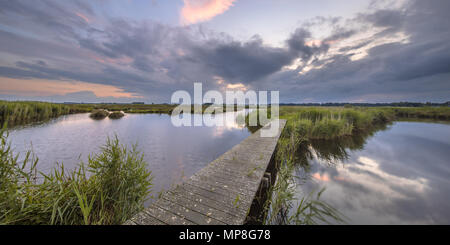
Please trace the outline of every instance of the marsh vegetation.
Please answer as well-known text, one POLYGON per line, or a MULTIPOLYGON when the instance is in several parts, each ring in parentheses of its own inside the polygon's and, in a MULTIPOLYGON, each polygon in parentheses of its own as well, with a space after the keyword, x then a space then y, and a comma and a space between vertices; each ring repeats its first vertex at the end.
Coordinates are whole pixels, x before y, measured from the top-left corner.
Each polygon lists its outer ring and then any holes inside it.
POLYGON ((450 119, 450 107, 435 108, 369 108, 335 107, 323 108, 313 107, 281 107, 280 117, 287 120, 287 124, 280 140, 275 160, 278 174, 276 183, 269 192, 269 198, 265 205, 265 210, 261 219, 264 224, 293 224, 342 223, 347 221, 345 216, 321 198, 325 189, 314 190, 299 197, 297 193, 299 184, 311 176, 305 175, 310 167, 309 162, 313 154, 310 149, 314 149, 314 154, 326 161, 340 160, 345 159, 348 155, 347 149, 357 149, 362 147, 364 140, 375 132, 385 127, 395 120, 427 118, 431 119, 446 120, 450 119))
POLYGON ((4 125, 6 123, 10 126, 22 125, 37 122, 46 121, 53 118, 63 115, 86 112, 90 111, 91 109, 86 107, 75 105, 69 105, 57 104, 42 102, 16 102, 0 101, 0 125, 4 125))
POLYGON ((4 129, 0 133, 0 224, 13 224, 30 225, 45 224, 78 225, 83 224, 87 225, 98 224, 121 224, 143 208, 152 184, 151 172, 147 170, 142 154, 137 151, 135 146, 130 149, 120 144, 117 138, 109 139, 102 149, 101 153, 91 156, 86 164, 82 162, 77 169, 68 172, 61 163, 50 174, 43 174, 37 170, 38 159, 28 152, 23 160, 18 160, 19 156, 14 153, 8 141, 8 133, 4 129))
MULTIPOLYGON (((88 154, 98 155, 103 153, 103 149, 98 148, 115 135, 120 139, 120 143, 131 147, 135 143, 139 143, 139 150, 142 154, 147 169, 152 171, 152 181, 151 192, 144 203, 144 207, 150 205, 155 199, 157 193, 181 182, 185 178, 192 175, 250 135, 244 126, 235 125, 231 120, 227 123, 227 127, 176 127, 171 124, 171 116, 166 114, 130 114, 118 120, 111 120, 107 119, 95 121, 90 118, 88 113, 64 116, 45 123, 10 129, 9 138, 11 142, 11 147, 16 155, 20 153, 18 160, 20 163, 29 149, 40 159, 35 169, 38 174, 38 179, 43 179, 41 172, 46 175, 53 174, 55 169, 60 169, 60 165, 64 164, 64 172, 68 174, 78 170, 80 162, 85 162, 86 171, 89 160, 88 154)), ((92 176, 87 170, 87 177, 92 176)), ((203 115, 194 115, 200 117, 203 115)))
MULTIPOLYGON (((60 104, 44 102, 26 101, 19 101, 15 102, 7 101, 0 101, 0 122, 2 126, 6 122, 9 127, 44 122, 58 117, 64 115, 79 113, 84 113, 91 112, 91 118, 96 119, 103 119, 107 117, 111 114, 111 119, 116 119, 121 118, 123 113, 136 114, 166 114, 171 115, 178 105, 170 104, 109 104, 105 103, 89 104, 75 104, 70 103, 66 104, 60 104)), ((215 111, 206 109, 211 105, 202 105, 201 112, 197 112, 194 108, 194 104, 185 106, 184 111, 194 114, 211 113, 215 114, 215 111)), ((245 106, 234 106, 232 110, 237 111, 245 109, 245 106)))
MULTIPOLYGON (((151 184, 150 172, 142 167, 146 163, 135 148, 129 149, 119 144, 117 139, 109 140, 102 150, 75 169, 68 170, 61 164, 50 173, 41 173, 36 166, 39 161, 30 153, 17 157, 8 143, 6 132, 2 131, 1 161, 0 178, 1 183, 0 204, 1 213, 0 223, 7 224, 120 224, 143 207, 151 184)), ((446 107, 398 108, 394 107, 373 108, 351 107, 316 107, 282 106, 280 110, 280 117, 287 120, 287 124, 280 140, 275 160, 278 168, 278 177, 269 194, 269 200, 265 205, 265 211, 260 219, 266 224, 314 224, 327 222, 331 219, 337 222, 345 222, 347 218, 322 199, 326 190, 318 189, 299 197, 296 193, 298 167, 307 169, 312 153, 308 150, 312 146, 316 149, 314 153, 324 158, 346 158, 345 147, 361 147, 354 139, 365 139, 361 135, 370 135, 394 121, 418 119, 450 120, 450 109, 446 107), (326 149, 334 149, 332 153, 326 149), (321 147, 313 146, 320 143, 321 147)), ((171 105, 92 104, 67 105, 36 102, 0 102, 0 109, 1 120, 11 126, 43 121, 69 114, 94 111, 102 118, 113 115, 120 118, 125 113, 146 113, 171 114, 175 106, 171 105)), ((247 116, 239 115, 238 122, 248 124, 249 119, 265 112, 270 119, 270 112, 257 110, 247 116)), ((210 140, 223 133, 219 130, 203 140, 210 140)), ((249 127, 249 131, 255 132, 260 126, 249 127)), ((117 126, 129 116, 114 122, 117 126)), ((185 147, 184 145, 176 148, 180 153, 185 147)), ((138 132, 129 137, 139 137, 138 132)), ((181 135, 183 131, 177 131, 177 135, 181 135)), ((187 138, 192 138, 192 134, 187 134, 187 138)), ((216 151, 219 156, 224 151, 216 151)))
POLYGON ((111 119, 119 119, 125 116, 125 114, 123 112, 119 111, 113 111, 115 112, 111 112, 108 117, 111 119))
POLYGON ((100 120, 105 118, 109 116, 110 114, 107 110, 103 109, 96 109, 92 111, 89 116, 93 119, 100 120))

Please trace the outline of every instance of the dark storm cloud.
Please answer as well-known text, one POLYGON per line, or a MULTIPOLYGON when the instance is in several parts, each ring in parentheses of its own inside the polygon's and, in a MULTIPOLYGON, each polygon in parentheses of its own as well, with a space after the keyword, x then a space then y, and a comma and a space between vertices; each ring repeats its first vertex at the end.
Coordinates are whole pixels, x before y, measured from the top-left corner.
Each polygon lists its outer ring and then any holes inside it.
POLYGON ((101 55, 111 58, 118 58, 120 54, 110 49, 105 47, 99 42, 93 39, 84 38, 80 38, 78 41, 80 46, 93 51, 101 55))
POLYGON ((31 71, 13 67, 4 67, 0 66, 0 73, 2 77, 12 78, 21 79, 30 79, 34 78, 49 79, 53 79, 53 76, 46 75, 38 71, 31 71))
POLYGON ((357 31, 353 30, 348 30, 344 28, 339 28, 339 29, 335 31, 335 33, 328 37, 323 40, 324 44, 325 43, 338 40, 346 39, 351 37, 357 33, 357 31))
POLYGON ((282 48, 277 48, 264 45, 261 37, 257 35, 253 36, 251 40, 244 42, 237 41, 230 38, 217 38, 211 39, 204 43, 196 43, 188 47, 186 51, 188 54, 182 61, 199 64, 207 69, 212 71, 217 75, 222 77, 228 81, 234 83, 242 83, 247 84, 258 80, 279 71, 284 67, 291 64, 296 58, 301 58, 304 62, 308 62, 316 55, 327 52, 329 46, 325 44, 318 46, 311 46, 305 45, 306 40, 311 37, 311 33, 307 30, 303 28, 297 28, 286 41, 286 47, 282 48))
POLYGON ((254 39, 244 43, 235 41, 227 43, 222 43, 221 40, 211 40, 205 45, 198 45, 191 49, 189 56, 186 58, 193 62, 200 64, 214 71, 218 75, 234 82, 246 82, 256 80, 269 74, 279 71, 282 67, 291 63, 295 57, 285 49, 267 47, 263 45, 262 40, 258 37, 254 37, 254 39))
POLYGON ((111 20, 110 23, 103 31, 94 33, 83 38, 79 38, 79 42, 80 46, 94 51, 111 58, 116 58, 122 56, 126 56, 133 57, 145 55, 159 55, 161 48, 168 43, 164 43, 169 39, 170 34, 177 31, 176 28, 170 28, 154 22, 148 22, 146 23, 121 20, 111 20))
POLYGON ((307 39, 311 38, 311 33, 307 30, 303 28, 297 28, 294 32, 286 42, 288 46, 290 53, 296 57, 300 57, 304 62, 308 62, 312 57, 313 55, 327 52, 329 45, 325 43, 319 46, 312 46, 304 45, 307 39))
POLYGON ((86 28, 88 23, 79 15, 83 13, 93 14, 93 11, 88 4, 81 1, 73 1, 69 2, 45 0, 35 0, 31 1, 23 0, 16 0, 12 1, 2 1, 0 4, 0 19, 3 24, 11 24, 22 29, 24 31, 41 35, 45 34, 50 35, 54 38, 73 37, 77 35, 76 31, 79 28, 86 28), (19 19, 21 21, 15 21, 19 19))
POLYGON ((5 100, 19 100, 42 101, 48 101, 61 103, 66 102, 77 102, 82 101, 86 102, 103 103, 129 103, 140 99, 138 98, 125 98, 109 97, 111 96, 105 97, 101 97, 97 96, 94 92, 90 91, 81 91, 79 92, 67 93, 63 95, 39 96, 34 96, 26 95, 28 96, 12 95, 0 94, 0 99, 5 100))
POLYGON ((406 17, 403 11, 395 10, 379 10, 374 13, 368 14, 363 14, 360 16, 361 20, 369 22, 371 22, 374 26, 379 27, 387 27, 397 29, 401 27, 404 23, 406 17))
MULTIPOLYGON (((326 52, 327 47, 309 47, 304 44, 306 38, 311 36, 307 30, 299 29, 293 33, 287 42, 289 46, 285 48, 276 48, 264 45, 262 40, 258 35, 246 42, 237 41, 227 35, 211 35, 200 28, 196 30, 186 30, 182 28, 170 27, 152 22, 141 23, 115 19, 110 21, 102 30, 96 30, 81 23, 67 27, 68 31, 62 31, 63 27, 55 29, 53 35, 59 35, 63 38, 70 38, 77 42, 80 47, 93 52, 98 56, 114 59, 119 59, 125 57, 132 59, 132 67, 142 72, 148 73, 157 72, 158 68, 167 70, 166 75, 160 74, 162 78, 173 81, 185 81, 190 84, 195 81, 211 81, 213 76, 220 76, 231 82, 249 83, 279 71, 298 57, 308 61, 314 55, 321 52, 326 52), (180 57, 174 50, 184 52, 184 56, 180 57), (197 40, 197 36, 202 36, 204 40, 197 40), (300 36, 302 32, 308 33, 304 36, 300 36)), ((54 67, 40 67, 33 65, 21 70, 14 69, 16 72, 15 76, 34 73, 39 74, 39 78, 70 79, 106 84, 112 84, 109 74, 100 75, 87 73, 79 70, 74 72, 54 67)), ((23 15, 29 15, 31 19, 36 20, 41 16, 45 21, 40 26, 47 26, 49 22, 53 23, 57 16, 52 13, 42 13, 40 6, 36 9, 25 7, 23 1, 6 6, 10 12, 23 15)), ((139 78, 139 85, 136 85, 136 78, 132 76, 128 77, 121 76, 122 87, 126 89, 130 87, 130 83, 134 83, 134 86, 141 86, 142 91, 149 91, 152 86, 150 81, 146 83, 139 78)), ((41 4, 57 9, 59 5, 52 2, 45 1, 36 3, 37 7, 41 4)), ((78 20, 83 21, 79 17, 66 11, 60 13, 78 20)), ((99 69, 106 70, 113 68, 104 63, 99 69)), ((177 86, 182 86, 179 82, 175 82, 177 86)), ((31 25, 39 25, 38 21, 31 25)), ((89 9, 88 14, 94 14, 89 9)), ((28 46, 33 46, 31 40, 28 46)), ((175 90, 175 87, 167 90, 175 90)))
POLYGON ((68 80, 79 81, 109 85, 113 85, 122 88, 123 84, 122 81, 127 80, 127 87, 129 92, 136 92, 140 90, 145 91, 155 89, 158 83, 149 79, 141 76, 135 73, 129 72, 111 67, 104 67, 99 73, 92 73, 79 70, 64 70, 55 68, 51 68, 41 64, 42 63, 29 63, 20 61, 15 64, 19 68, 4 67, 0 67, 1 74, 7 77, 24 79, 37 78, 53 80, 68 80))
MULTIPOLYGON (((0 29, 0 52, 26 57, 46 59, 52 57, 69 57, 73 59, 78 59, 82 58, 81 54, 77 48, 72 46, 69 46, 65 43, 59 43, 52 41, 47 41, 39 40, 32 38, 26 37, 10 32, 4 31, 0 29)), ((2 57, 0 55, 0 61, 2 61, 2 57)))
POLYGON ((357 45, 345 47, 339 50, 345 54, 337 54, 330 58, 331 62, 320 69, 310 71, 304 75, 299 75, 295 72, 286 72, 275 74, 262 83, 269 87, 273 80, 280 81, 272 87, 287 85, 284 95, 295 101, 308 100, 317 101, 388 101, 410 100, 423 101, 446 101, 450 99, 450 31, 448 27, 450 23, 450 16, 442 9, 450 10, 449 1, 437 0, 434 1, 412 1, 403 9, 396 11, 379 10, 373 13, 361 14, 355 21, 363 20, 370 26, 386 28, 374 35, 378 38, 390 37, 397 32, 402 32, 407 35, 409 40, 403 43, 397 42, 378 45, 371 48, 367 56, 359 60, 353 61, 349 58, 359 49, 371 45, 375 40, 368 40, 357 45))
POLYGON ((205 30, 201 26, 173 27, 150 21, 135 21, 98 16, 87 1, 73 1, 69 3, 58 1, 16 1, 0 2, 0 52, 10 55, 0 57, 0 77, 29 79, 36 78, 55 80, 72 80, 117 86, 127 92, 143 94, 150 101, 158 98, 165 102, 169 100, 172 91, 192 88, 192 83, 200 81, 211 89, 217 88, 214 78, 218 76, 230 83, 244 83, 256 89, 269 90, 280 90, 282 100, 286 102, 366 100, 372 101, 421 100, 449 100, 450 88, 450 38, 449 1, 444 0, 422 1, 410 1, 402 9, 382 9, 360 14, 355 18, 344 20, 340 17, 317 17, 295 29, 287 38, 283 47, 273 47, 264 43, 263 39, 257 35, 246 41, 237 40, 225 34, 205 30), (330 51, 333 43, 352 38, 371 28, 381 28, 371 38, 340 48, 338 53, 330 51), (320 25, 328 25, 332 31, 328 37, 324 37, 319 44, 305 44, 314 39, 310 29, 320 25), (402 32, 409 41, 377 44, 377 40, 391 37, 402 32), (361 48, 370 48, 368 55, 358 60, 351 59, 361 48), (298 59, 304 64, 296 70, 282 69, 298 59), (298 73, 308 65, 322 66, 301 75, 298 73), (355 24, 350 28, 342 22, 355 24), (101 20, 95 23, 89 23, 94 19, 101 20), (360 24, 360 29, 353 27, 360 24))

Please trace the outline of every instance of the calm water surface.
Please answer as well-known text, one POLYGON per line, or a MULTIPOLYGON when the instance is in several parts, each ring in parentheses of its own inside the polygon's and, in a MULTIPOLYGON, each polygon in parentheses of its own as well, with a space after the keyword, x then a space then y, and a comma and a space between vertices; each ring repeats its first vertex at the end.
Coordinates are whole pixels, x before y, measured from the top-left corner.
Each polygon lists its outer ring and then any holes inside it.
POLYGON ((302 164, 297 170, 297 174, 300 178, 297 192, 300 198, 306 193, 326 187, 322 199, 345 215, 349 224, 450 224, 450 124, 413 122, 397 122, 387 128, 377 132, 373 135, 363 135, 331 142, 313 142, 309 150, 298 154, 302 164))
POLYGON ((78 165, 81 159, 86 162, 89 154, 99 152, 101 146, 105 144, 107 138, 117 135, 121 143, 130 146, 138 142, 138 149, 142 152, 154 177, 153 195, 162 189, 166 189, 190 176, 227 151, 250 135, 247 129, 237 124, 233 117, 246 112, 242 111, 232 115, 223 127, 173 127, 170 116, 163 114, 129 114, 118 120, 105 119, 101 120, 92 120, 88 114, 79 114, 64 116, 44 124, 17 128, 11 131, 9 138, 15 151, 23 156, 27 150, 33 149, 34 153, 39 157, 38 170, 48 173, 58 163, 63 162, 65 167, 72 169, 78 165))

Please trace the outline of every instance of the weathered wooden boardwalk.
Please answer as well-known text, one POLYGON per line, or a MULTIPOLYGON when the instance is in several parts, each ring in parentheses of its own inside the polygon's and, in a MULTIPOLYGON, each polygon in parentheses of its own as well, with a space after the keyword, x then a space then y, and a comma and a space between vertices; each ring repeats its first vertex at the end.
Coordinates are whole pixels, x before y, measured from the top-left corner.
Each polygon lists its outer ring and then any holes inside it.
POLYGON ((259 131, 253 134, 198 172, 183 183, 165 193, 156 201, 143 211, 124 224, 130 225, 212 225, 237 224, 244 224, 253 202, 257 194, 270 162, 272 161, 278 140, 286 122, 285 120, 280 120, 280 129, 278 135, 272 138, 261 137, 259 131))

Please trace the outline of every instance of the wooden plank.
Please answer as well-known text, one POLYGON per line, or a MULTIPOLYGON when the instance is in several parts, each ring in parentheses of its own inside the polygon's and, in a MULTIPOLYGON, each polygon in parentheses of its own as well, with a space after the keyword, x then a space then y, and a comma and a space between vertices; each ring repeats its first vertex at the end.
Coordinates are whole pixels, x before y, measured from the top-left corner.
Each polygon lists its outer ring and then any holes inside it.
POLYGON ((181 190, 192 192, 196 194, 204 197, 207 198, 207 201, 212 200, 216 202, 221 204, 222 206, 226 206, 230 208, 232 210, 236 210, 232 212, 243 213, 245 213, 248 211, 239 206, 234 204, 229 198, 225 198, 223 195, 200 188, 196 186, 190 185, 188 185, 184 183, 177 188, 183 189, 181 190), (237 210, 241 210, 238 212, 237 210))
POLYGON ((173 190, 168 191, 173 194, 184 195, 182 196, 192 201, 203 204, 203 205, 208 206, 215 209, 219 209, 231 215, 237 216, 238 217, 246 214, 246 211, 240 208, 234 207, 236 206, 229 205, 223 202, 217 201, 213 199, 212 200, 210 196, 202 196, 201 194, 195 193, 194 192, 196 191, 191 189, 188 191, 181 188, 174 190, 173 190), (182 193, 181 191, 180 193, 180 189, 183 190, 182 193))
POLYGON ((240 177, 236 176, 236 177, 220 175, 220 173, 218 173, 212 172, 207 175, 196 176, 190 177, 192 178, 186 181, 195 180, 196 180, 200 182, 214 182, 216 181, 224 184, 225 185, 236 187, 236 188, 239 187, 244 190, 251 191, 254 184, 253 182, 258 182, 258 179, 244 179, 244 177, 240 177))
MULTIPOLYGON (((161 221, 166 224, 173 225, 194 225, 195 223, 191 222, 193 221, 188 220, 183 217, 167 211, 153 204, 149 206, 151 207, 146 208, 143 212, 148 214, 148 215, 157 219, 161 221)), ((138 223, 141 225, 146 225, 146 223, 138 223)))
POLYGON ((137 223, 136 223, 131 219, 127 221, 122 225, 137 225, 137 223))
POLYGON ((163 225, 167 224, 163 222, 151 216, 151 215, 146 212, 141 212, 133 217, 133 219, 128 221, 126 224, 129 225, 137 225, 141 224, 150 225, 163 225))
POLYGON ((249 196, 251 197, 253 195, 253 191, 252 190, 248 188, 248 184, 235 185, 237 184, 231 180, 222 179, 212 176, 204 176, 201 178, 192 178, 186 181, 186 183, 197 183, 197 187, 198 186, 210 189, 212 191, 214 191, 214 189, 221 189, 229 192, 235 194, 239 194, 249 196))
POLYGON ((209 216, 190 209, 168 200, 166 198, 162 197, 154 204, 157 206, 168 211, 176 214, 196 224, 201 225, 221 225, 226 224, 209 216))
POLYGON ((214 192, 207 189, 203 188, 193 185, 187 184, 189 183, 183 183, 183 188, 190 190, 191 190, 197 193, 201 193, 201 195, 207 196, 216 201, 224 203, 224 204, 237 209, 242 209, 246 212, 248 211, 246 206, 244 205, 245 203, 240 197, 239 195, 233 195, 233 196, 229 194, 225 195, 222 193, 214 191, 214 192))
POLYGON ((231 193, 225 189, 220 188, 216 187, 213 189, 211 189, 207 187, 204 185, 200 184, 197 182, 188 181, 186 184, 210 191, 227 198, 227 199, 234 200, 232 201, 238 200, 241 202, 251 202, 253 199, 253 197, 248 195, 246 195, 239 193, 233 192, 235 193, 231 193))
POLYGON ((157 225, 165 224, 186 225, 199 224, 203 225, 226 224, 243 224, 258 191, 265 172, 273 156, 278 140, 285 125, 285 120, 280 120, 280 130, 278 136, 271 138, 260 138, 260 131, 256 132, 192 176, 182 184, 171 189, 149 207, 124 224, 129 225, 152 224, 157 225))
POLYGON ((189 182, 196 182, 200 184, 206 185, 209 188, 221 188, 228 191, 232 193, 239 193, 243 195, 247 195, 250 196, 252 195, 251 191, 250 191, 246 189, 241 186, 237 186, 232 184, 222 182, 216 178, 212 178, 208 177, 208 178, 201 181, 194 178, 190 179, 189 182))
POLYGON ((219 171, 225 171, 230 174, 236 174, 238 175, 251 169, 257 168, 261 168, 261 169, 265 166, 263 163, 257 162, 249 162, 241 163, 237 165, 236 162, 238 161, 232 161, 224 159, 225 160, 218 161, 208 166, 208 167, 212 169, 216 169, 219 171))
POLYGON ((236 224, 236 216, 230 214, 216 208, 213 208, 205 205, 201 203, 193 202, 188 198, 184 196, 182 196, 175 194, 168 194, 163 196, 164 199, 171 201, 180 205, 184 207, 199 213, 204 214, 207 216, 220 221, 224 223, 225 224, 236 224))

